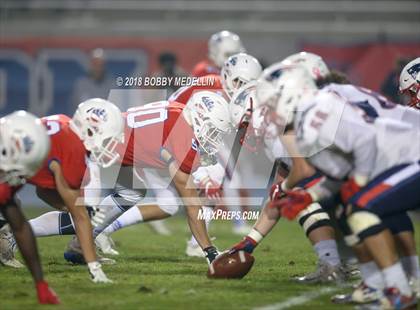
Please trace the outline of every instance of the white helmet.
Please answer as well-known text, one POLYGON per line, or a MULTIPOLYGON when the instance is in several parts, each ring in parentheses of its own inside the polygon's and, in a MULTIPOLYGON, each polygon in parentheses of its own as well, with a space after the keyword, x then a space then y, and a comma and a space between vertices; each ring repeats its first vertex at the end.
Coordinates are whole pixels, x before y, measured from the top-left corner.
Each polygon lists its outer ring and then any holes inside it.
POLYGON ((288 66, 281 63, 277 63, 264 70, 262 75, 259 79, 257 85, 257 101, 258 105, 267 106, 269 111, 275 112, 269 116, 270 121, 274 122, 278 126, 285 126, 292 123, 298 103, 303 99, 315 94, 317 88, 315 82, 306 69, 298 65, 292 65, 288 66))
POLYGON ((228 94, 232 96, 233 92, 250 81, 258 79, 263 69, 257 59, 252 56, 245 53, 240 53, 231 56, 226 60, 221 70, 221 78, 223 87, 228 94))
POLYGON ((124 142, 124 121, 120 109, 112 103, 106 100, 98 98, 93 98, 80 103, 70 123, 70 127, 79 137, 83 142, 86 149, 91 152, 91 158, 103 167, 109 167, 118 160, 119 155, 116 151, 117 144, 124 142))
POLYGON ((400 92, 409 95, 410 99, 409 105, 416 107, 420 110, 420 56, 410 62, 405 66, 401 72, 399 80, 399 88, 400 92))
POLYGON ((246 51, 238 35, 229 31, 223 30, 212 35, 208 42, 208 53, 209 58, 213 61, 216 66, 221 67, 228 57, 235 54, 246 51))
POLYGON ((289 56, 280 62, 285 65, 300 65, 304 67, 311 75, 314 80, 321 78, 325 78, 330 72, 326 64, 320 56, 312 53, 306 52, 301 52, 289 56))
POLYGON ((201 91, 194 94, 188 102, 186 107, 190 115, 195 136, 201 147, 207 154, 212 155, 216 154, 219 148, 222 144, 223 135, 229 132, 231 128, 228 106, 228 104, 223 97, 213 92, 207 91, 201 91))
POLYGON ((257 81, 255 80, 244 85, 234 93, 231 100, 229 104, 229 111, 232 125, 238 128, 240 126, 244 116, 248 109, 251 113, 255 107, 256 95, 256 89, 257 81))
POLYGON ((0 119, 0 182, 6 182, 13 186, 21 185, 25 183, 25 178, 30 178, 38 171, 47 156, 50 149, 50 141, 45 128, 40 120, 33 115, 25 111, 17 111, 0 119))

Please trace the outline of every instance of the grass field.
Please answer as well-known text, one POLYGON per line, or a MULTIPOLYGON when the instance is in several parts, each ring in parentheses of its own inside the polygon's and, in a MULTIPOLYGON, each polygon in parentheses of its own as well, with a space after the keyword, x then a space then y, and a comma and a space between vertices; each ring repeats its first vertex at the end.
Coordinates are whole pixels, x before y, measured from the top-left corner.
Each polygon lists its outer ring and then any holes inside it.
MULTIPOLYGON (((60 296, 62 303, 57 309, 226 309, 250 309, 275 304, 277 309, 284 309, 283 301, 302 302, 299 296, 316 297, 308 302, 290 307, 290 309, 351 309, 351 307, 335 306, 328 301, 331 294, 325 286, 311 285, 299 285, 290 281, 291 276, 311 271, 315 267, 316 261, 310 246, 297 224, 282 221, 264 241, 255 252, 256 263, 250 273, 243 280, 210 280, 206 278, 207 265, 203 259, 186 257, 184 253, 186 241, 189 236, 185 219, 181 216, 166 221, 173 233, 169 238, 154 234, 147 225, 138 225, 117 232, 113 237, 121 254, 117 259, 118 264, 104 267, 106 274, 116 282, 109 285, 95 285, 89 280, 86 267, 68 265, 63 258, 63 251, 69 236, 37 239, 45 272, 48 280, 60 296)), ((44 308, 37 305, 32 282, 26 270, 16 270, 0 267, 0 309, 33 309, 44 308)), ((231 233, 229 222, 219 222, 212 223, 210 233, 216 238, 215 243, 222 250, 240 239, 231 233)), ((28 217, 32 217, 42 211, 30 209, 28 217)), ((417 241, 420 238, 417 230, 417 241)))

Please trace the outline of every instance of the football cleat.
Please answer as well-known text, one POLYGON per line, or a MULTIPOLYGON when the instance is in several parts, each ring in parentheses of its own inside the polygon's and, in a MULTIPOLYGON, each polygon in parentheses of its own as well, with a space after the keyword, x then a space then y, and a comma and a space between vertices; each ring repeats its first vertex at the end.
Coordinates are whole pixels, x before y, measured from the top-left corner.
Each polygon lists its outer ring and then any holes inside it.
POLYGON ((318 261, 317 269, 313 272, 302 276, 295 277, 293 278, 296 282, 309 284, 324 283, 334 283, 338 285, 343 285, 347 278, 346 274, 342 269, 341 265, 335 267, 323 261, 318 261))
MULTIPOLYGON (((73 264, 80 265, 85 265, 86 263, 78 240, 76 236, 74 236, 70 241, 67 246, 67 248, 65 252, 64 253, 64 259, 69 262, 73 264)), ((116 261, 112 259, 104 257, 98 254, 97 255, 98 261, 102 264, 111 265, 116 263, 116 261)))
POLYGON ((415 295, 409 296, 402 295, 397 288, 388 288, 383 291, 383 294, 381 298, 375 302, 358 306, 356 309, 361 310, 394 310, 413 309, 417 309, 417 299, 415 295))
POLYGON ((14 268, 22 268, 25 266, 15 258, 15 252, 17 251, 17 247, 16 242, 12 233, 10 229, 9 225, 4 225, 0 230, 0 263, 6 266, 14 268))
POLYGON ((334 295, 331 299, 332 303, 343 304, 364 304, 376 302, 383 296, 382 291, 368 286, 362 281, 354 290, 352 293, 346 294, 340 294, 334 295))
POLYGON ((115 256, 120 255, 118 251, 114 249, 115 245, 113 241, 110 236, 104 233, 100 233, 95 239, 95 242, 97 249, 106 255, 111 255, 115 256))
POLYGON ((171 235, 171 231, 169 230, 167 226, 163 220, 158 220, 154 221, 148 222, 149 227, 156 233, 159 235, 166 236, 167 236, 171 235))
POLYGON ((411 278, 409 282, 409 284, 413 292, 417 297, 419 300, 420 298, 420 278, 414 279, 416 278, 411 278))
POLYGON ((205 255, 202 250, 200 246, 196 243, 197 244, 193 244, 191 241, 187 241, 187 245, 186 249, 185 254, 190 257, 205 257, 205 255))

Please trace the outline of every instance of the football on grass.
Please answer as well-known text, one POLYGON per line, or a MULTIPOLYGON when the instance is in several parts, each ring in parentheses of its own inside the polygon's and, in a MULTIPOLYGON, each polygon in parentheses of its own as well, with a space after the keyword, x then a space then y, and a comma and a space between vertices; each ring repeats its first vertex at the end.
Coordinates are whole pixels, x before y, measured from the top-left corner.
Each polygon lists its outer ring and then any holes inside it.
POLYGON ((207 275, 209 278, 230 279, 238 279, 242 278, 249 272, 252 267, 255 260, 253 256, 245 251, 239 251, 229 255, 229 252, 224 253, 217 257, 209 266, 207 275))

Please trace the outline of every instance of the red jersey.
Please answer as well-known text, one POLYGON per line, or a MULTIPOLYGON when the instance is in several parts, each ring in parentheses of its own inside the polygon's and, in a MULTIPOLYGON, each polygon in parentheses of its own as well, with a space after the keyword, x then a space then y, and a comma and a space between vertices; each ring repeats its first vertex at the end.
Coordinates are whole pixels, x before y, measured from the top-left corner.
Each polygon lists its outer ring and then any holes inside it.
POLYGON ((70 118, 64 115, 55 115, 42 118, 42 122, 47 128, 51 143, 50 151, 42 167, 35 176, 28 180, 28 182, 36 186, 52 189, 56 189, 54 177, 48 168, 49 164, 52 160, 57 160, 60 164, 65 179, 71 188, 76 189, 81 188, 82 182, 86 172, 87 172, 86 159, 86 150, 82 142, 76 134, 69 127, 70 118))
POLYGON ((206 59, 196 64, 193 69, 191 73, 192 76, 199 77, 208 75, 213 74, 219 75, 220 73, 220 69, 214 65, 214 63, 209 60, 206 59))
POLYGON ((171 161, 175 161, 183 172, 190 173, 197 168, 199 163, 198 144, 195 138, 193 130, 183 117, 182 112, 184 106, 178 103, 170 103, 167 101, 161 101, 130 109, 123 114, 125 121, 125 143, 117 148, 121 157, 123 165, 131 165, 141 168, 153 168, 162 169, 168 166, 171 161), (172 157, 170 161, 161 157, 163 150, 167 150, 172 157))
POLYGON ((0 183, 0 206, 4 205, 13 198, 14 194, 19 190, 21 186, 12 186, 7 183, 0 183))
POLYGON ((220 75, 211 74, 209 75, 203 76, 198 79, 197 85, 186 86, 182 87, 172 94, 168 100, 171 102, 176 102, 181 104, 186 105, 191 96, 196 92, 201 91, 211 91, 216 92, 223 96, 224 92, 222 84, 220 75))

